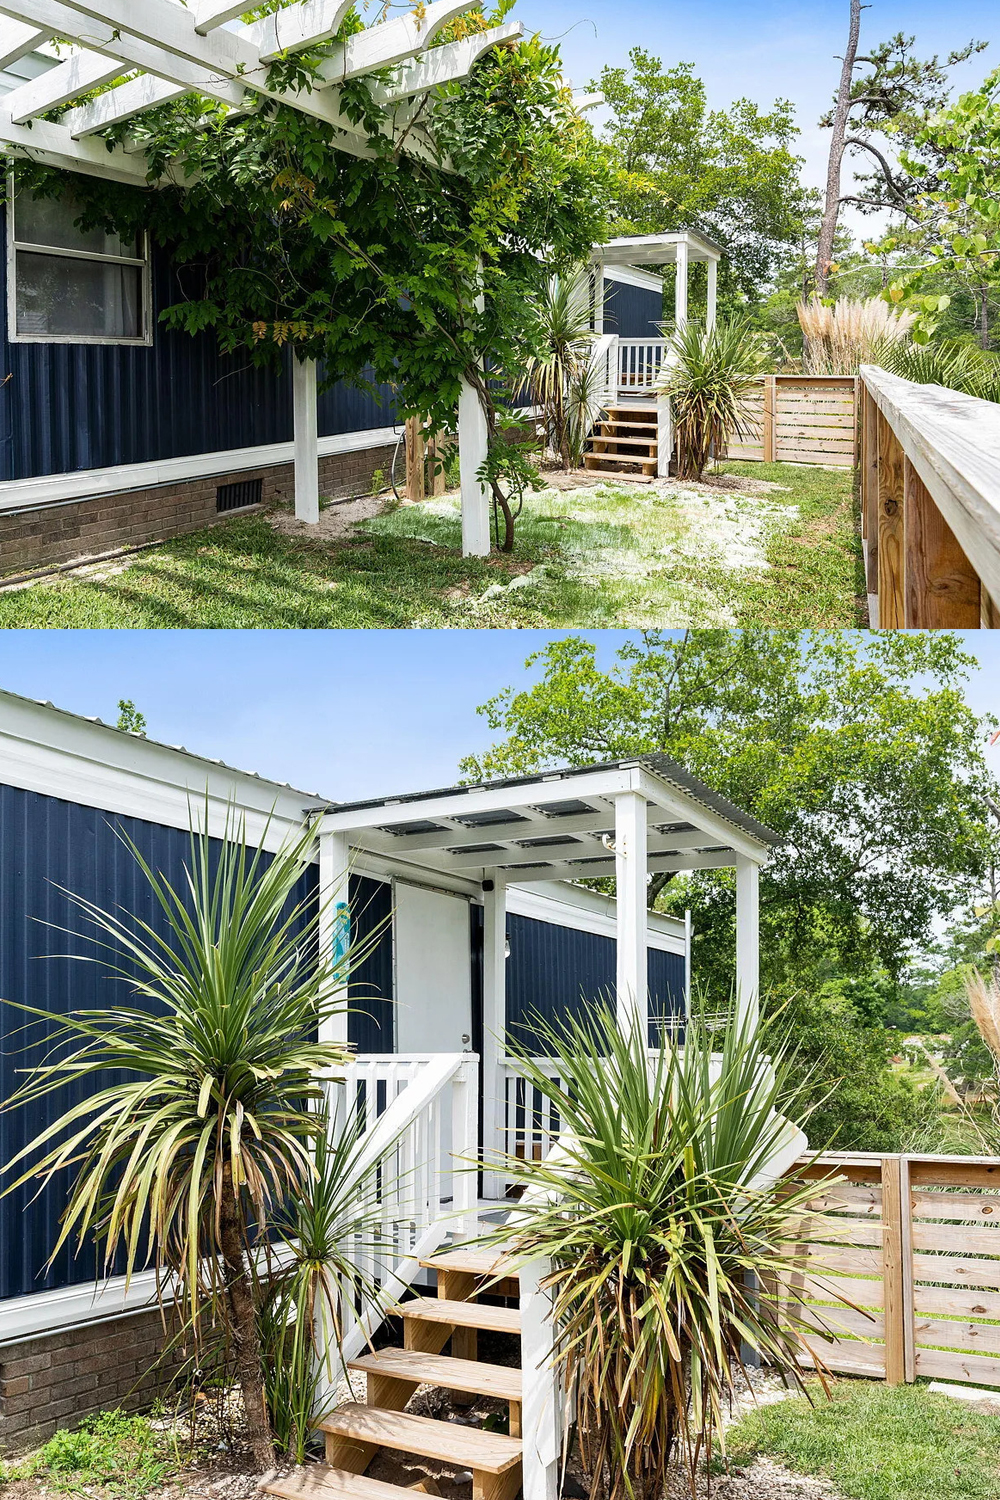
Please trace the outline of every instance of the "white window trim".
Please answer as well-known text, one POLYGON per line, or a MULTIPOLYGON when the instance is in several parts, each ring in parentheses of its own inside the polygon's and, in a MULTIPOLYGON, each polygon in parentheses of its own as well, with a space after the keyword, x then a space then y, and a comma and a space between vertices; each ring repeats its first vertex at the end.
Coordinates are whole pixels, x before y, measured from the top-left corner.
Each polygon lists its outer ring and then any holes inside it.
POLYGON ((152 273, 149 234, 144 230, 140 237, 143 253, 140 257, 129 257, 30 244, 15 239, 14 178, 12 173, 7 178, 6 220, 7 234, 7 320, 8 342, 15 343, 149 347, 153 344, 152 273), (137 267, 141 269, 142 333, 138 338, 89 335, 60 335, 19 333, 17 326, 17 283, 16 258, 19 250, 27 253, 137 267))

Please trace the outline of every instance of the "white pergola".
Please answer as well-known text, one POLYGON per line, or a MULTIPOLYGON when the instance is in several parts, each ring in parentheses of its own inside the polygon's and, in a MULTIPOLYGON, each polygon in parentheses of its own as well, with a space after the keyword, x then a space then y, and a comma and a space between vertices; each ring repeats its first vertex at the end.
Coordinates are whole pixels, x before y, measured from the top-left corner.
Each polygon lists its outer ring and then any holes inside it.
POLYGON ((481 890, 484 907, 484 1042, 483 1047, 484 1143, 500 1141, 503 1049, 506 1020, 506 885, 614 876, 617 908, 617 1012, 623 1027, 647 1009, 647 882, 653 872, 734 868, 736 873, 736 995, 739 1016, 756 1016, 759 985, 758 874, 778 837, 664 755, 652 754, 633 759, 474 786, 465 786, 336 806, 320 818, 320 898, 328 917, 327 942, 334 943, 335 913, 347 906, 349 872, 357 860, 370 853, 423 883, 471 882, 481 890))
MULTIPOLYGON (((271 79, 272 64, 335 38, 355 0, 296 0, 264 19, 242 24, 245 0, 19 0, 0 0, 0 68, 31 54, 42 64, 40 74, 0 98, 0 150, 61 168, 133 185, 149 187, 145 157, 137 141, 111 145, 101 134, 155 106, 193 94, 237 114, 255 110, 263 99, 276 100, 328 125, 334 147, 364 159, 377 155, 365 130, 340 109, 341 85, 369 77, 371 97, 387 111, 379 130, 404 154, 449 166, 438 159, 431 129, 436 88, 465 78, 486 50, 515 42, 524 31, 520 22, 508 22, 454 42, 432 45, 443 26, 477 7, 480 0, 436 0, 392 13, 334 47, 320 65, 320 76, 310 88, 281 88, 271 79), (71 106, 56 123, 41 117, 66 104, 71 106), (84 97, 110 82, 116 85, 93 97, 84 97)), ((319 520, 319 460, 317 440, 317 376, 315 364, 293 359, 295 517, 311 525, 319 520)), ((474 388, 466 386, 460 403, 459 430, 462 459, 463 551, 486 556, 490 549, 490 495, 475 476, 485 450, 485 421, 474 388)), ((181 187, 186 180, 179 162, 166 176, 181 187)), ((579 108, 591 108, 601 96, 578 96, 579 108)))
MULTIPOLYGON (((597 266, 623 266, 639 268, 674 264, 676 277, 675 316, 678 325, 687 320, 689 267, 692 262, 703 261, 707 266, 707 303, 706 324, 709 329, 714 325, 716 316, 718 263, 724 253, 718 244, 698 231, 616 238, 595 249, 594 259, 597 266)), ((598 332, 603 332, 598 308, 598 332)))

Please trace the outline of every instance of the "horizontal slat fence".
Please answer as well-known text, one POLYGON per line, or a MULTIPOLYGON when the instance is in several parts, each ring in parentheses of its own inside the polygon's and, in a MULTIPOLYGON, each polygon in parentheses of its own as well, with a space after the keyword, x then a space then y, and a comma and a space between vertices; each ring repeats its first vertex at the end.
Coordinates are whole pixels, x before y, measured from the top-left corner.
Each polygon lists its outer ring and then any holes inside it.
POLYGON ((855 460, 856 436, 855 399, 857 382, 854 376, 817 376, 797 375, 764 375, 759 384, 759 391, 749 398, 747 405, 755 432, 744 440, 730 439, 727 452, 728 458, 831 465, 838 467, 851 467, 855 460))
POLYGON ((798 1166, 800 1180, 818 1179, 817 1192, 801 1221, 801 1240, 793 1271, 786 1278, 780 1294, 818 1333, 804 1336, 817 1361, 836 1372, 882 1378, 894 1385, 924 1377, 1000 1388, 1000 1159, 834 1153, 802 1160, 798 1166))

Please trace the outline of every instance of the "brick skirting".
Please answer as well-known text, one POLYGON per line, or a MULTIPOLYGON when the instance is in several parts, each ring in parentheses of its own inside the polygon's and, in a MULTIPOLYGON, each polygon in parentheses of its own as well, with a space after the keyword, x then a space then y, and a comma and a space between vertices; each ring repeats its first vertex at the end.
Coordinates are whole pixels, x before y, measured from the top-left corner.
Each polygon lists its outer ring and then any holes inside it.
POLYGON ((144 1312, 28 1337, 0 1346, 0 1454, 17 1454, 33 1448, 47 1440, 59 1427, 75 1427, 84 1416, 102 1410, 121 1408, 133 1410, 147 1406, 168 1380, 165 1367, 150 1373, 163 1342, 163 1326, 158 1311, 144 1312))
MULTIPOLYGON (((228 517, 216 512, 216 491, 221 485, 262 478, 262 504, 293 500, 294 474, 292 463, 128 490, 124 492, 0 513, 0 577, 192 532, 228 517)), ((378 468, 387 476, 393 453, 392 445, 320 457, 320 495, 334 500, 366 493, 378 468)))

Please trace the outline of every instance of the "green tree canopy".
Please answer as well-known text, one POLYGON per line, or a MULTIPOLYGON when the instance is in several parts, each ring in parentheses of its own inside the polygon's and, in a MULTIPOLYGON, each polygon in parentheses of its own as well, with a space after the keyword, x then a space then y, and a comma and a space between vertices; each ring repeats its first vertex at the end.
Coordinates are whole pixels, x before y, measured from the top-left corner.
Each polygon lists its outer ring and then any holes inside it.
MULTIPOLYGON (((602 761, 650 751, 665 752, 782 836, 761 880, 762 980, 766 987, 881 968, 896 977, 913 947, 928 939, 935 921, 966 901, 982 880, 993 842, 985 801, 989 788, 982 726, 962 696, 965 678, 974 661, 950 633, 870 634, 706 630, 675 636, 649 632, 621 647, 611 672, 598 668, 594 644, 578 637, 561 638, 528 661, 543 670, 533 687, 504 690, 479 709, 502 737, 486 754, 463 761, 463 774, 476 779, 518 774, 560 764, 602 761)), ((660 905, 693 907, 699 974, 712 985, 728 987, 732 971, 735 902, 732 874, 708 872, 685 877, 656 877, 649 888, 660 905)))
POLYGON ((790 102, 777 99, 769 112, 761 112, 751 100, 739 99, 727 110, 709 109, 704 85, 687 62, 665 69, 660 59, 638 46, 630 51, 630 67, 605 67, 593 86, 602 90, 613 114, 602 136, 615 174, 613 231, 618 234, 644 234, 701 228, 725 248, 721 285, 753 299, 771 277, 782 247, 795 242, 799 231, 799 210, 803 192, 799 183, 800 159, 792 152, 797 131, 790 102))

